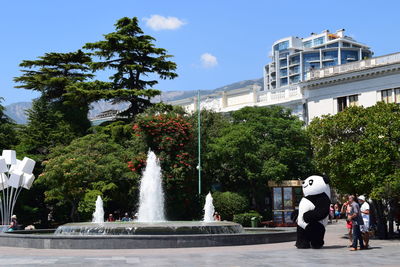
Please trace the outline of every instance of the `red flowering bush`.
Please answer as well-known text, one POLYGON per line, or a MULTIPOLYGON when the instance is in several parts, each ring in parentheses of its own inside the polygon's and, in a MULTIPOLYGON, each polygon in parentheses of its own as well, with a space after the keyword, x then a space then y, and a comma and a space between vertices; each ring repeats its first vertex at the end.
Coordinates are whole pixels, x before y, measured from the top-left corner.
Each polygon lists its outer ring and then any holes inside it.
MULTIPOLYGON (((167 203, 166 207, 172 210, 174 214, 169 214, 176 218, 183 219, 187 219, 186 216, 191 217, 190 213, 186 212, 190 209, 194 210, 194 204, 197 187, 196 162, 196 144, 194 141, 193 126, 188 117, 183 113, 171 111, 166 113, 145 113, 137 116, 133 127, 134 135, 142 139, 148 148, 155 152, 160 161, 164 182, 164 187, 166 191, 167 203)), ((128 163, 128 167, 134 172, 140 175, 145 167, 146 153, 139 154, 128 163)))
POLYGON ((141 153, 135 157, 130 161, 128 162, 128 166, 131 170, 131 171, 140 173, 142 169, 142 168, 146 166, 146 154, 142 153, 141 153))
MULTIPOLYGON (((185 116, 172 112, 164 114, 145 114, 138 116, 133 127, 134 134, 143 138, 148 147, 157 154, 167 178, 177 178, 190 169, 193 168, 193 158, 190 153, 188 153, 193 146, 193 140, 192 125, 185 116)), ((140 171, 144 164, 142 155, 141 155, 130 162, 128 164, 132 171, 140 171)))

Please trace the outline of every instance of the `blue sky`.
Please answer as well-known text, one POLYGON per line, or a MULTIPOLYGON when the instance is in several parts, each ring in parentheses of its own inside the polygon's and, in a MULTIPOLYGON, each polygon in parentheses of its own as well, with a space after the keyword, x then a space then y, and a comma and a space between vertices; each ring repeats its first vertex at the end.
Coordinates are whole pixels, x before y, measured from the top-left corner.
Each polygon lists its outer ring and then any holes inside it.
POLYGON ((0 96, 5 98, 4 105, 21 101, 29 101, 38 95, 27 90, 14 88, 13 78, 20 75, 19 63, 25 59, 33 59, 47 52, 68 52, 77 50, 86 43, 102 40, 102 35, 113 31, 115 21, 124 16, 139 18, 141 26, 145 33, 155 37, 157 46, 165 48, 174 56, 173 60, 178 64, 178 79, 160 82, 155 88, 162 90, 183 90, 212 89, 237 81, 262 77, 262 68, 269 60, 267 56, 272 43, 276 40, 288 36, 308 37, 311 32, 318 33, 325 29, 333 31, 342 28, 346 28, 346 34, 370 46, 377 56, 400 51, 399 17, 400 1, 281 1, 253 0, 243 1, 227 0, 179 1, 95 0, 71 0, 65 1, 43 0, 20 0, 18 1, 3 1, 0 5, 0 96), (165 29, 156 29, 157 25, 165 29))

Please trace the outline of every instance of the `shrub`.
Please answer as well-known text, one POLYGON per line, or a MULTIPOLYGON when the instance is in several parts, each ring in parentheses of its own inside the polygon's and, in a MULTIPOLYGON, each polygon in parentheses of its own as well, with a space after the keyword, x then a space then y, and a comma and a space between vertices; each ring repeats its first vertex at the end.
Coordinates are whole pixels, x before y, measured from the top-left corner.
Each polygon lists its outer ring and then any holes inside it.
POLYGON ((222 219, 225 220, 232 220, 234 214, 238 214, 243 212, 248 209, 248 200, 244 197, 236 193, 232 192, 216 192, 212 194, 214 199, 213 203, 216 211, 220 213, 222 219))
POLYGON ((262 217, 258 212, 254 211, 250 211, 246 213, 236 214, 233 217, 233 222, 239 223, 240 224, 244 227, 250 227, 251 225, 251 218, 256 217, 257 217, 257 221, 258 223, 261 221, 262 217))

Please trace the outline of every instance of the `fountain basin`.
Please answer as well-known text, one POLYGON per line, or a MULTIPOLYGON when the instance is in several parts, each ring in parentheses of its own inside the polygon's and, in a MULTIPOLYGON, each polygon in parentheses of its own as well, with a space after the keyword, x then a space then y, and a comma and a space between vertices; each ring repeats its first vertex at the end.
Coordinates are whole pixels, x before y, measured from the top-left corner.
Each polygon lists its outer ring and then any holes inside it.
POLYGON ((236 223, 226 221, 220 222, 182 221, 167 221, 165 222, 154 222, 150 223, 138 222, 116 222, 94 223, 70 223, 59 226, 55 232, 55 235, 185 235, 208 234, 231 234, 244 232, 241 225, 236 223))
POLYGON ((58 235, 50 234, 55 230, 37 230, 31 231, 27 230, 10 232, 0 234, 0 246, 17 247, 44 249, 143 249, 166 248, 201 247, 226 246, 232 246, 262 244, 295 241, 296 239, 296 228, 275 228, 271 229, 265 228, 244 228, 244 232, 233 234, 197 234, 187 235, 183 234, 177 235, 67 235, 58 235))

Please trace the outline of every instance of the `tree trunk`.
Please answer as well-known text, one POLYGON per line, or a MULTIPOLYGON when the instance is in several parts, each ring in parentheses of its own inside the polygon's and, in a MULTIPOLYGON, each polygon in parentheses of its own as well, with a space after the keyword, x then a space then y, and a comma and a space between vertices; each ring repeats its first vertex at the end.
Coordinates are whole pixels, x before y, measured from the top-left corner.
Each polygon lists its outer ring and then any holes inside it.
POLYGON ((390 200, 389 202, 388 209, 388 213, 389 229, 388 236, 389 238, 393 238, 394 236, 394 205, 393 200, 390 200))
POLYGON ((380 199, 376 201, 374 201, 376 213, 377 227, 377 235, 379 239, 386 239, 388 238, 387 225, 387 220, 384 213, 385 209, 385 207, 380 199))
POLYGON ((77 207, 76 203, 71 203, 71 207, 70 216, 71 221, 74 222, 76 221, 76 215, 77 207))

